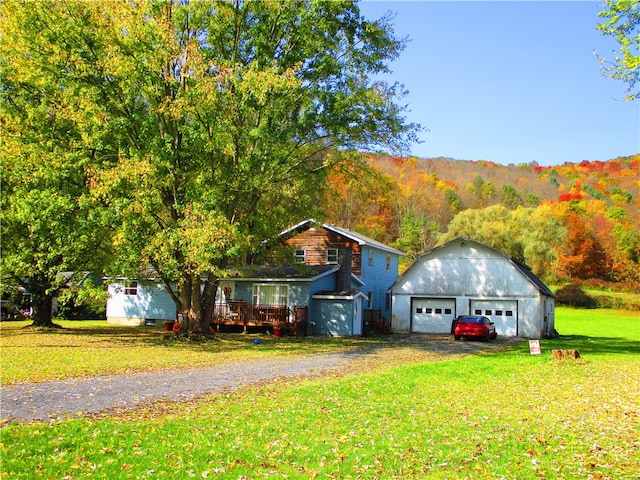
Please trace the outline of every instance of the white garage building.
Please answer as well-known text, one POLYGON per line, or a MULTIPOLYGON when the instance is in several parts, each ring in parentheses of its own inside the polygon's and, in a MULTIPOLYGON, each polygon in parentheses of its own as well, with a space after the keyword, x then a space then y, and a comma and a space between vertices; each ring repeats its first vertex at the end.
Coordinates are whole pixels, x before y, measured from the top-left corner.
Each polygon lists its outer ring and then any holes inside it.
POLYGON ((393 285, 390 290, 392 303, 392 327, 394 332, 440 333, 450 333, 453 319, 460 315, 484 315, 495 323, 498 335, 537 338, 554 335, 554 294, 527 267, 501 252, 468 238, 458 238, 421 255, 393 285))

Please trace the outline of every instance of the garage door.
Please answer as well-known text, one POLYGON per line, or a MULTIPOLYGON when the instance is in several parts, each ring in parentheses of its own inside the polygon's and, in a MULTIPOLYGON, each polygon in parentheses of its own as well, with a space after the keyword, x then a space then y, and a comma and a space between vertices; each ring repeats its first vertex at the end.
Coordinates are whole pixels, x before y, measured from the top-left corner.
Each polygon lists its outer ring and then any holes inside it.
POLYGON ((419 333, 450 333, 452 321, 455 317, 455 299, 449 299, 413 298, 412 303, 412 326, 411 331, 419 333))
POLYGON ((513 300, 491 300, 489 301, 471 301, 471 314, 476 315, 482 315, 488 317, 495 325, 497 334, 503 336, 518 336, 517 325, 517 301, 513 300))

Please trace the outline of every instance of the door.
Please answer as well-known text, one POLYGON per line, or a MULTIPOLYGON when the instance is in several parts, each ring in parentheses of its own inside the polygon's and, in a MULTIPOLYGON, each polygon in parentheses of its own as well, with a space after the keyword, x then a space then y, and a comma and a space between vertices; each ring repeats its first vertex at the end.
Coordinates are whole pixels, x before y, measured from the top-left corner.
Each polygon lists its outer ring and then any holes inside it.
POLYGON ((469 314, 487 316, 495 325, 497 334, 503 336, 518 336, 517 319, 517 300, 475 300, 471 302, 471 310, 469 314))
POLYGON ((357 296, 353 302, 354 306, 353 317, 353 335, 361 336, 363 333, 363 315, 362 304, 363 300, 361 296, 357 296))
POLYGON ((411 331, 418 333, 450 333, 452 322, 455 317, 455 299, 416 298, 412 298, 412 320, 411 331))

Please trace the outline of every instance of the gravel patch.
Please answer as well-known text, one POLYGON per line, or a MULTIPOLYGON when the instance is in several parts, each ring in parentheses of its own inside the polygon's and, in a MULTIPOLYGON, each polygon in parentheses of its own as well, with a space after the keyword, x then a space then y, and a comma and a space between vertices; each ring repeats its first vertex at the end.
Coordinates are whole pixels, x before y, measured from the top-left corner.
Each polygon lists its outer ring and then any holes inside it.
POLYGON ((284 378, 325 375, 337 371, 369 371, 372 363, 392 364, 431 361, 452 355, 465 355, 484 350, 498 349, 515 340, 505 339, 491 343, 469 342, 455 342, 448 336, 407 335, 400 336, 387 346, 349 352, 280 359, 272 358, 248 362, 193 368, 131 373, 122 375, 109 375, 38 383, 3 386, 0 392, 0 416, 2 424, 57 419, 112 410, 122 410, 148 405, 164 399, 177 401, 231 391, 247 386, 256 385, 284 378))
POLYGON ((56 419, 86 413, 92 413, 110 409, 125 409, 148 404, 164 399, 177 401, 234 390, 246 385, 257 384, 283 377, 317 375, 327 371, 337 369, 349 360, 346 355, 334 354, 290 359, 268 359, 244 363, 184 369, 177 369, 104 376, 8 386, 3 386, 0 395, 1 418, 6 422, 56 419))

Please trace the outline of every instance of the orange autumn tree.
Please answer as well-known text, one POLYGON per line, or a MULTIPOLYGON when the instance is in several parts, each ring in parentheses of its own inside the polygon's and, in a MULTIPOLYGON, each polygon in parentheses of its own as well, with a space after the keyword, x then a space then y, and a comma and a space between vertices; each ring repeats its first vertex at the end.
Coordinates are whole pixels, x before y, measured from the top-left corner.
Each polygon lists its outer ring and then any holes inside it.
POLYGON ((577 279, 600 278, 605 280, 607 273, 606 255, 602 246, 597 240, 588 227, 582 216, 579 213, 575 212, 569 215, 566 222, 566 226, 568 233, 566 244, 561 249, 558 261, 560 271, 570 278, 577 279))

